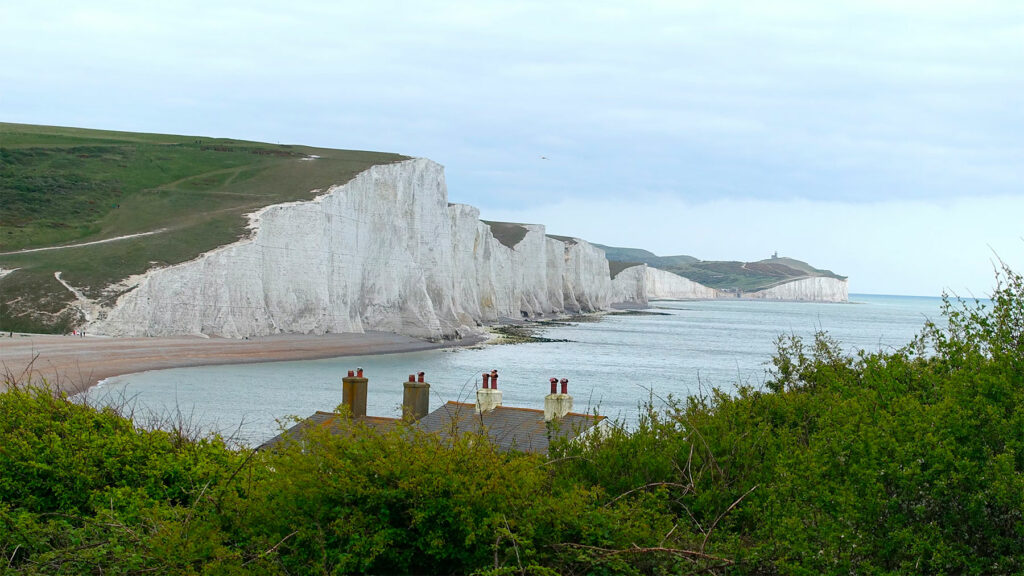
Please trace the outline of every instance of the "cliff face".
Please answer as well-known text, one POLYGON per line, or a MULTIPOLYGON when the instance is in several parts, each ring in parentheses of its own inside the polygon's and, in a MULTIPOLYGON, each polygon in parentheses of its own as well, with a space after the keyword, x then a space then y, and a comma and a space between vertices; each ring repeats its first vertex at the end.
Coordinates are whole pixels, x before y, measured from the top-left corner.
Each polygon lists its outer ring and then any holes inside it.
POLYGON ((719 297, 719 291, 670 272, 647 266, 645 272, 646 295, 648 299, 655 300, 659 299, 668 300, 702 299, 713 299, 719 297))
POLYGON ((568 311, 592 311, 607 308, 614 297, 605 253, 582 240, 549 238, 542 225, 526 225, 526 235, 511 248, 498 241, 475 207, 448 203, 442 166, 427 160, 418 159, 373 167, 346 184, 332 188, 313 201, 270 206, 251 216, 251 237, 210 252, 193 261, 148 273, 87 329, 96 334, 125 335, 199 334, 238 337, 290 332, 315 333, 385 330, 421 337, 458 337, 485 322, 568 311))
MULTIPOLYGON (((250 237, 176 266, 155 270, 127 282, 131 289, 107 309, 89 301, 93 319, 88 328, 91 333, 128 336, 193 334, 237 337, 287 333, 357 332, 379 330, 430 338, 460 337, 489 322, 570 312, 590 312, 609 308, 614 303, 645 305, 649 299, 703 299, 720 297, 720 292, 671 273, 643 265, 621 270, 612 281, 604 251, 580 239, 546 236, 544 226, 485 223, 475 207, 448 203, 442 166, 422 158, 393 164, 375 166, 311 201, 269 206, 252 215, 250 237)), ((768 299, 846 301, 846 281, 812 277, 744 296, 768 299)))
POLYGON ((613 302, 626 304, 645 305, 651 300, 679 300, 712 299, 724 296, 721 292, 670 272, 651 267, 645 264, 639 264, 620 271, 612 281, 613 302))
MULTIPOLYGON (((681 276, 643 264, 639 264, 620 271, 612 281, 612 302, 645 305, 650 300, 700 300, 722 298, 735 299, 735 294, 717 290, 700 284, 681 276)), ((812 277, 785 283, 766 290, 742 294, 743 298, 774 300, 832 302, 848 302, 847 280, 822 277, 812 277)))
POLYGON ((844 279, 839 279, 824 277, 812 277, 785 283, 765 290, 743 294, 744 298, 799 301, 837 302, 848 302, 848 281, 844 279))
POLYGON ((572 239, 564 242, 549 238, 550 243, 563 245, 564 272, 562 276, 563 282, 563 310, 575 312, 588 312, 608 308, 614 301, 609 266, 603 251, 589 243, 578 239, 572 239))
POLYGON ((646 264, 642 264, 622 269, 611 281, 612 303, 626 304, 636 306, 646 306, 648 302, 646 283, 646 272, 648 268, 646 264))

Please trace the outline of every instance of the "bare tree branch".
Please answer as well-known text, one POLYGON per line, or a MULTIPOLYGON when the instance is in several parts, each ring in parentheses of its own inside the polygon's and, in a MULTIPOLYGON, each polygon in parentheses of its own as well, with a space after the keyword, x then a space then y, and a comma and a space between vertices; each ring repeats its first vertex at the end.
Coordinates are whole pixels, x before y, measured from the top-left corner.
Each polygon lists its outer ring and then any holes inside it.
POLYGON ((686 559, 691 561, 706 560, 720 562, 724 565, 734 565, 733 561, 728 559, 714 556, 697 551, 682 549, 662 547, 639 547, 634 544, 632 547, 624 549, 612 549, 573 543, 564 543, 557 545, 559 546, 595 551, 600 553, 604 556, 611 556, 637 554, 666 554, 686 559))
POLYGON ((636 492, 659 486, 671 486, 681 488, 683 489, 685 494, 692 490, 690 485, 674 482, 653 482, 627 491, 617 496, 605 504, 605 508, 628 495, 636 492))
POLYGON ((522 574, 526 574, 522 564, 519 552, 518 544, 516 539, 512 532, 506 516, 503 513, 503 520, 510 538, 512 541, 517 560, 517 564, 522 574))
POLYGON ((726 510, 719 514, 707 531, 706 533, 700 549, 702 553, 705 548, 706 544, 717 524, 728 512, 732 510, 744 499, 759 486, 755 485, 730 505, 726 510))
POLYGON ((270 548, 247 561, 242 564, 243 567, 272 553, 279 547, 287 540, 298 533, 298 530, 296 530, 291 533, 287 535, 270 548))
POLYGON ((678 528, 678 524, 675 524, 672 528, 663 538, 659 544, 659 546, 664 546, 665 541, 669 538, 674 531, 678 528))

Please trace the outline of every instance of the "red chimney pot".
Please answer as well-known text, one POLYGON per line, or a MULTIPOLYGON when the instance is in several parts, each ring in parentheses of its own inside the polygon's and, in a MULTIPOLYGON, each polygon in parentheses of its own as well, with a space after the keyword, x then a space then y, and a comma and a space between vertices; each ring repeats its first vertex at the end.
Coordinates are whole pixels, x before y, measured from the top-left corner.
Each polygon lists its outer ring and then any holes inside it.
POLYGON ((408 382, 415 382, 415 375, 411 374, 410 374, 408 378, 408 382))
POLYGON ((424 383, 425 373, 422 371, 418 373, 418 382, 420 383, 424 383))
POLYGON ((567 378, 562 378, 561 381, 561 393, 563 394, 567 394, 567 390, 568 380, 567 378))
POLYGON ((363 370, 360 366, 360 368, 357 368, 357 377, 362 378, 363 376, 363 370))
POLYGON ((355 374, 353 370, 349 370, 347 375, 349 376, 347 377, 354 377, 354 373, 355 374))
POLYGON ((491 388, 496 390, 498 388, 497 384, 498 378, 498 374, 497 370, 492 370, 491 372, 491 376, 492 384, 491 388))
POLYGON ((490 373, 489 373, 484 372, 482 376, 483 382, 483 388, 487 390, 490 386, 489 387, 490 373))
POLYGON ((556 394, 557 392, 557 387, 558 379, 553 377, 550 380, 551 390, 550 394, 556 394))

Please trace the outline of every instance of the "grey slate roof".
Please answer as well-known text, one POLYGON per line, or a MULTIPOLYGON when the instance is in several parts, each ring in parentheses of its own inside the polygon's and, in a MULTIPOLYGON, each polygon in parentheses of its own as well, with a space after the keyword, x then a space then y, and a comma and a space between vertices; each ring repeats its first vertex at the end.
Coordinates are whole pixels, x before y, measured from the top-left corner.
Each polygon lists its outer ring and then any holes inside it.
MULTIPOLYGON (((424 433, 439 434, 443 440, 465 433, 485 433, 503 452, 509 450, 546 454, 553 439, 563 438, 572 440, 602 421, 606 417, 570 412, 559 421, 549 424, 545 422, 543 410, 514 407, 500 406, 482 415, 475 413, 475 404, 450 401, 417 422, 414 428, 424 433)), ((307 431, 323 427, 335 433, 342 431, 340 415, 336 413, 317 411, 317 412, 261 445, 260 450, 271 448, 287 439, 301 439, 307 431)), ((402 420, 393 418, 366 416, 356 420, 378 431, 387 431, 402 420)))
POLYGON ((450 401, 420 420, 416 426, 424 432, 440 434, 443 439, 464 433, 485 431, 488 437, 501 449, 506 451, 513 450, 547 454, 551 440, 558 438, 574 439, 597 424, 606 417, 570 412, 559 421, 549 424, 545 422, 543 410, 502 406, 483 414, 476 414, 474 404, 450 401))
MULTIPOLYGON (((339 413, 318 411, 309 417, 299 422, 287 430, 260 445, 258 449, 262 450, 273 447, 286 439, 301 439, 307 431, 318 428, 325 428, 335 433, 339 433, 341 429, 341 422, 339 413)), ((379 431, 385 431, 396 425, 401 420, 393 418, 365 416, 356 419, 357 422, 379 431)))

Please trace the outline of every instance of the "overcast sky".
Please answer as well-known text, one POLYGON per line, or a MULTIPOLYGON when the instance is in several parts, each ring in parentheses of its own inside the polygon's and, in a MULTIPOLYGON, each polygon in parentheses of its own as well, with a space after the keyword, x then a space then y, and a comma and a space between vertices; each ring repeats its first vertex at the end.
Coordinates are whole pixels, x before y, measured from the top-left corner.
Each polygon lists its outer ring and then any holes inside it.
POLYGON ((544 223, 550 233, 579 236, 595 242, 709 259, 758 260, 776 251, 849 276, 851 292, 939 295, 943 290, 985 296, 993 286, 993 261, 998 257, 1024 272, 1024 2, 865 1, 747 2, 678 0, 663 2, 287 2, 57 2, 37 1, 0 3, 0 121, 238 138, 339 148, 383 150, 430 158, 446 166, 450 200, 479 206, 484 218, 544 223))

